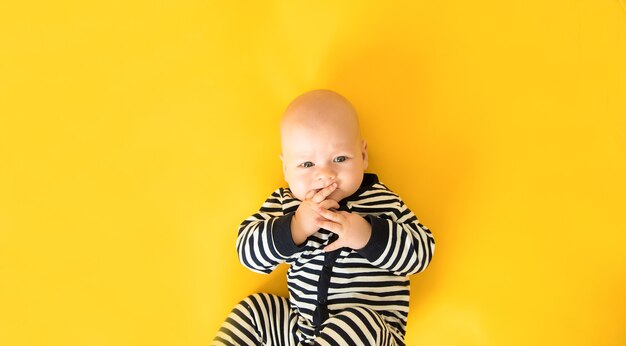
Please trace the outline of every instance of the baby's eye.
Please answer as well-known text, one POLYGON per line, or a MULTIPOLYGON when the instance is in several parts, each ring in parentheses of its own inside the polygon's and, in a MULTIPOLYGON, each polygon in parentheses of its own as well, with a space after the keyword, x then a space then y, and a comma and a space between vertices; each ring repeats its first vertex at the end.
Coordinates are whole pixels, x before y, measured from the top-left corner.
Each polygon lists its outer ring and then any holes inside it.
POLYGON ((308 161, 301 164, 301 166, 305 168, 309 168, 313 166, 314 164, 312 162, 308 161))
POLYGON ((337 163, 339 163, 343 162, 347 160, 347 157, 345 156, 339 156, 337 157, 333 160, 333 161, 337 163))

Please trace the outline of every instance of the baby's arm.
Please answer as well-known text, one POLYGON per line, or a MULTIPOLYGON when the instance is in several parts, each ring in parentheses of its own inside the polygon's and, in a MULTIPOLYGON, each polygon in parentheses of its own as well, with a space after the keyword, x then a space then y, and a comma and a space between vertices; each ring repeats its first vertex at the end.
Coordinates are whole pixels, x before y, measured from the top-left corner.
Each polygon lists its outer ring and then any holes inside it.
POLYGON ((237 249, 240 261, 245 266, 254 271, 264 273, 270 273, 276 266, 292 257, 302 249, 307 238, 318 231, 317 221, 322 218, 317 212, 318 209, 339 208, 338 203, 332 200, 326 199, 336 188, 336 184, 332 184, 322 189, 310 191, 304 200, 299 204, 295 213, 284 214, 283 203, 290 204, 297 200, 291 198, 283 199, 283 189, 278 189, 267 199, 258 212, 246 219, 240 226, 237 241, 237 249))
POLYGON ((282 189, 278 189, 267 199, 258 212, 244 220, 239 227, 238 235, 236 246, 240 262, 248 268, 256 272, 265 273, 270 273, 274 268, 287 259, 295 250, 295 245, 289 243, 291 236, 285 232, 289 225, 292 215, 285 215, 283 211, 283 200, 282 189))
MULTIPOLYGON (((322 214, 340 230, 338 242, 344 237, 344 243, 336 246, 347 246, 356 250, 374 265, 393 272, 398 275, 408 275, 422 271, 427 267, 432 258, 434 250, 434 240, 432 234, 425 226, 421 225, 416 217, 396 194, 385 188, 380 188, 377 192, 378 196, 375 207, 370 206, 361 208, 355 206, 352 213, 342 212, 331 215, 329 211, 322 214)), ((334 250, 333 243, 326 250, 334 250)), ((334 226, 327 223, 323 226, 330 227, 334 226)))

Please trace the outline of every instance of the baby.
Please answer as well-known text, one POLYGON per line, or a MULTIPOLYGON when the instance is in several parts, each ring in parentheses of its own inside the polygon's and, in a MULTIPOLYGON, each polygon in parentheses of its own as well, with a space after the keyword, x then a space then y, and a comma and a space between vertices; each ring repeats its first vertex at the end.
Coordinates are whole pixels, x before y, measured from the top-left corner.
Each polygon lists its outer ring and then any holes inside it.
POLYGON ((431 232, 423 226, 398 196, 381 183, 375 174, 364 173, 368 165, 367 145, 360 133, 357 114, 350 102, 337 93, 326 90, 314 90, 297 97, 287 108, 281 122, 282 159, 284 176, 290 188, 279 188, 265 202, 258 211, 240 225, 237 241, 237 249, 241 263, 255 272, 269 273, 283 261, 290 265, 287 276, 290 299, 268 294, 253 294, 235 306, 213 341, 213 345, 403 345, 409 305, 409 275, 424 270, 433 256, 434 242, 431 232))

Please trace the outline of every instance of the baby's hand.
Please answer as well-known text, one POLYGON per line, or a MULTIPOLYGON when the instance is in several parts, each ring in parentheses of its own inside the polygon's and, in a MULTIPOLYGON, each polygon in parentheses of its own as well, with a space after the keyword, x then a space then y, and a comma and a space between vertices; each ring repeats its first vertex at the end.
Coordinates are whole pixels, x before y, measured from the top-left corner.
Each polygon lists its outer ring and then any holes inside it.
POLYGON ((371 236, 371 225, 361 216, 357 214, 344 211, 333 211, 319 208, 318 212, 324 219, 316 224, 321 228, 326 229, 338 235, 338 239, 324 248, 325 251, 329 252, 343 247, 347 247, 356 250, 362 249, 368 242, 371 236))
POLYGON ((295 244, 300 245, 311 235, 317 232, 320 228, 317 224, 326 219, 318 213, 321 210, 327 211, 333 208, 339 208, 339 205, 335 200, 325 199, 336 190, 338 184, 334 183, 319 190, 313 190, 309 191, 302 202, 299 206, 291 222, 292 236, 295 244))

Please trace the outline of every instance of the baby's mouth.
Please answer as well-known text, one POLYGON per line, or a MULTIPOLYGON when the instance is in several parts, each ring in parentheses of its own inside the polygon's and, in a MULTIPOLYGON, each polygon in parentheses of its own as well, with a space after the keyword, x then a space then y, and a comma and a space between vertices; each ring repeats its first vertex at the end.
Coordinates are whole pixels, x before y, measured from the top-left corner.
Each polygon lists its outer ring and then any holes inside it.
MULTIPOLYGON (((320 188, 314 189, 312 189, 316 192, 314 193, 317 193, 322 190, 330 186, 329 184, 328 186, 324 186, 320 188)), ((332 194, 336 191, 340 190, 339 189, 338 185, 331 193, 332 194)))

